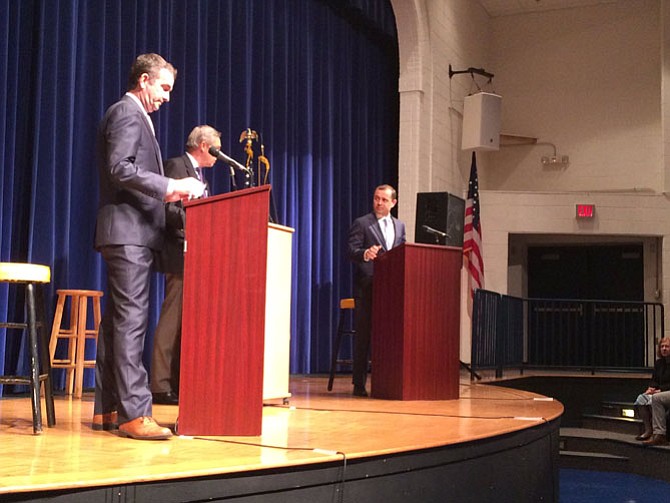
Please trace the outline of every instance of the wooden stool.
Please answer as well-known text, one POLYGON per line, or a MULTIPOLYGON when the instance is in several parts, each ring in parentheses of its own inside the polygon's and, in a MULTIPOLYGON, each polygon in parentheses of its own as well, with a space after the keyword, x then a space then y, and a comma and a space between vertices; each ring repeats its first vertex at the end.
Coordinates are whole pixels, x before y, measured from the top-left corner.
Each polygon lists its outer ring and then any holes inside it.
POLYGON ((96 359, 85 360, 86 339, 96 340, 96 348, 101 316, 100 298, 104 295, 102 291, 86 290, 74 290, 58 289, 57 294, 57 303, 53 323, 49 348, 52 368, 61 368, 66 369, 66 394, 74 394, 74 398, 81 398, 83 386, 83 376, 85 368, 95 368, 96 359), (54 358, 59 339, 67 339, 67 357, 60 359, 54 358), (69 328, 61 328, 65 303, 68 297, 71 297, 69 328), (92 301, 94 327, 87 329, 87 311, 89 297, 92 301))
POLYGON ((349 329, 345 325, 346 312, 348 311, 353 313, 355 308, 355 300, 352 298, 345 298, 340 300, 340 308, 338 326, 335 338, 333 350, 331 356, 331 362, 329 379, 327 388, 329 392, 332 390, 336 367, 342 364, 352 365, 353 361, 339 359, 339 354, 343 337, 348 336, 355 337, 355 330, 352 328, 353 322, 348 325, 349 329))
POLYGON ((25 299, 26 317, 23 323, 11 322, 0 322, 0 328, 25 330, 28 332, 31 372, 30 376, 4 375, 0 377, 0 384, 21 385, 30 385, 31 395, 33 426, 33 430, 36 435, 42 432, 42 419, 40 397, 40 383, 43 382, 47 416, 47 425, 52 428, 55 424, 55 416, 50 369, 45 326, 45 312, 42 285, 50 283, 50 270, 49 266, 23 263, 0 263, 0 282, 4 282, 18 285, 25 285, 25 299))

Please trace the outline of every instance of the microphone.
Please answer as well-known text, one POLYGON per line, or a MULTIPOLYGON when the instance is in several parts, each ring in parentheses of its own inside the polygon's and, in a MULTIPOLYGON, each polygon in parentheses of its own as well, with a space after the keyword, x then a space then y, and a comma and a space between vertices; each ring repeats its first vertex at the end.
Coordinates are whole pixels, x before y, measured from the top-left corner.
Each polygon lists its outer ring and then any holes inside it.
POLYGON ((225 154, 218 149, 212 146, 208 149, 209 154, 213 156, 227 164, 231 167, 233 167, 246 173, 250 172, 247 168, 225 154))
POLYGON ((446 233, 433 228, 426 225, 422 225, 422 229, 427 232, 434 235, 439 237, 446 238, 448 237, 448 234, 446 233))

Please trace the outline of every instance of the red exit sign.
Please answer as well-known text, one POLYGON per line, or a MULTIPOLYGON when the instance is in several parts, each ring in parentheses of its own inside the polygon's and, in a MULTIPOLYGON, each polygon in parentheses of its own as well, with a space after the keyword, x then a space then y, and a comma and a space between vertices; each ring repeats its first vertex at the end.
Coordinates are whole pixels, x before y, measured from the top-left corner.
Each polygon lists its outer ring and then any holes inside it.
POLYGON ((585 218, 594 218, 595 206, 592 204, 576 204, 576 218, 580 219, 585 218))

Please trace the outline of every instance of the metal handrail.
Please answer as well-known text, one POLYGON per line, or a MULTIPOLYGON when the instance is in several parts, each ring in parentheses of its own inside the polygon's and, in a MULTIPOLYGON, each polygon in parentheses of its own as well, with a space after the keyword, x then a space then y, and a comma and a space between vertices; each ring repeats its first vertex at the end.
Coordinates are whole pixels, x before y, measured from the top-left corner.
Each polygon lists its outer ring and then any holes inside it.
POLYGON ((504 369, 545 368, 560 369, 575 368, 595 370, 638 370, 652 368, 655 357, 655 343, 664 333, 664 305, 656 302, 600 300, 586 299, 549 299, 513 297, 486 290, 477 290, 473 302, 471 366, 473 370, 495 369, 497 377, 501 377, 504 369))

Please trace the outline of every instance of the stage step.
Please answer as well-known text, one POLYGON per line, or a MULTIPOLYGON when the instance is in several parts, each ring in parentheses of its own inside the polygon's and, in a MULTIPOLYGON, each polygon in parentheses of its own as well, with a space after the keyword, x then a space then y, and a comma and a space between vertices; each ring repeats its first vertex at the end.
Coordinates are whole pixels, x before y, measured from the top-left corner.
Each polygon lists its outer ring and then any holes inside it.
POLYGON ((636 435, 640 432, 641 426, 641 420, 634 418, 620 417, 616 417, 600 414, 584 414, 582 417, 582 427, 587 429, 608 431, 609 432, 636 435))
POLYGON ((670 453, 670 447, 647 447, 634 439, 634 435, 629 434, 583 428, 561 428, 559 444, 560 464, 561 468, 570 468, 632 473, 670 482, 670 472, 667 468, 667 460, 670 453))
POLYGON ((587 458, 594 459, 599 458, 611 460, 628 461, 629 457, 613 455, 605 453, 590 452, 574 451, 560 451, 561 456, 583 458, 587 458))
POLYGON ((567 451, 560 451, 560 464, 561 468, 568 468, 584 470, 610 471, 621 472, 628 472, 630 459, 625 456, 619 456, 605 453, 595 452, 567 451))
POLYGON ((561 451, 584 452, 592 453, 594 452, 615 455, 621 455, 621 446, 617 443, 636 445, 640 443, 635 441, 633 435, 624 434, 584 428, 560 428, 560 442, 559 447, 561 451))
POLYGON ((630 410, 635 411, 633 402, 609 401, 605 401, 601 403, 601 414, 606 416, 615 417, 628 417, 623 415, 623 410, 630 410))

